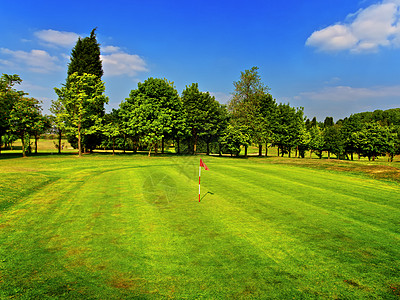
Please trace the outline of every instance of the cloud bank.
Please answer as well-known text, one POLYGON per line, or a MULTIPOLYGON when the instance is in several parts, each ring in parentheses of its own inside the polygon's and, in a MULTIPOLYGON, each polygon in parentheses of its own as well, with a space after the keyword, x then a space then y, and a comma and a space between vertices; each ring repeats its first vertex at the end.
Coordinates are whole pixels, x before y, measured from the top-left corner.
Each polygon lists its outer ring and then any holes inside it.
POLYGON ((376 52, 381 47, 400 47, 400 0, 386 0, 360 10, 353 14, 348 15, 345 21, 327 27, 313 32, 306 42, 306 45, 313 47, 321 51, 331 52, 347 50, 354 53, 376 52))
POLYGON ((37 73, 48 73, 59 70, 62 68, 57 64, 60 60, 56 57, 51 55, 47 52, 43 50, 39 50, 35 49, 28 52, 19 50, 15 51, 5 48, 0 48, 0 53, 4 54, 12 58, 9 60, 2 60, 3 64, 4 64, 18 68, 23 68, 27 67, 31 71, 37 73))
POLYGON ((79 37, 79 35, 73 32, 58 31, 50 29, 48 30, 43 30, 35 32, 34 35, 42 41, 49 45, 64 47, 66 48, 73 47, 77 41, 79 37))
POLYGON ((301 93, 301 97, 317 101, 336 102, 336 103, 340 102, 343 103, 354 102, 362 100, 367 100, 371 99, 379 101, 379 99, 386 98, 391 98, 396 99, 400 98, 400 88, 399 84, 394 86, 380 86, 368 88, 362 88, 346 86, 342 86, 326 87, 320 90, 311 92, 305 92, 301 93))
MULTIPOLYGON (((0 48, 0 64, 9 68, 22 69, 26 69, 35 73, 49 73, 62 70, 65 66, 65 61, 69 60, 69 56, 65 53, 65 49, 72 49, 79 37, 77 33, 49 29, 34 32, 35 39, 43 46, 50 47, 52 55, 47 51, 43 50, 34 49, 30 51, 12 50, 5 48, 0 48)), ((105 76, 123 76, 135 77, 138 73, 148 71, 146 61, 138 55, 128 53, 115 46, 101 46, 101 58, 105 76)))
POLYGON ((130 54, 123 51, 118 47, 114 46, 106 46, 101 49, 104 54, 101 55, 101 59, 103 64, 104 74, 106 76, 118 76, 125 75, 130 77, 135 76, 140 72, 144 72, 148 71, 145 61, 139 56, 135 54, 130 54))

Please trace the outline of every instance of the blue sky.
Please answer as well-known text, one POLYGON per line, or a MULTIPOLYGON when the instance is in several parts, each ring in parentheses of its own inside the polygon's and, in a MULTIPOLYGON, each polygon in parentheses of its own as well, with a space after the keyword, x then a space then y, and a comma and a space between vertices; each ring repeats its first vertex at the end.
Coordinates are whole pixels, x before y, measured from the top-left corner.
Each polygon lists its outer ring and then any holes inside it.
POLYGON ((101 46, 106 92, 110 99, 107 109, 117 107, 138 84, 149 77, 166 78, 174 83, 180 95, 185 86, 197 81, 202 91, 208 91, 222 103, 227 103, 233 90, 233 82, 239 80, 240 72, 257 65, 263 82, 271 88, 271 93, 277 101, 304 107, 305 116, 311 118, 315 116, 322 122, 327 115, 337 120, 358 112, 400 107, 400 0, 373 1, 369 0, 241 1, 159 1, 155 0, 141 1, 130 0, 96 1, 47 1, 41 0, 12 2, 0 0, 0 73, 19 74, 24 83, 18 88, 43 101, 44 112, 48 114, 51 99, 56 99, 53 87, 60 87, 65 81, 69 57, 78 37, 88 36, 93 28, 97 27, 97 37, 101 46))

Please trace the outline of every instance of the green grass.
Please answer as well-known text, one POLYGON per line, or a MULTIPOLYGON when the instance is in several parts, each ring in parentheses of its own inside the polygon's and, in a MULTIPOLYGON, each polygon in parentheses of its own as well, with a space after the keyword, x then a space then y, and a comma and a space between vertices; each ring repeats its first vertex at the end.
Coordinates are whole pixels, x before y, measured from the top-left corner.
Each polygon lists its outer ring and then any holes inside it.
MULTIPOLYGON (((214 298, 337 299, 398 299, 400 295, 400 187, 396 177, 393 181, 372 179, 368 163, 268 158, 237 159, 212 157, 203 157, 210 170, 202 173, 202 202, 197 202, 199 157, 170 155, 148 158, 144 155, 122 155, 94 154, 78 158, 74 155, 52 155, 23 158, 0 159, 0 299, 63 298, 75 299, 168 298, 214 298)), ((398 163, 385 166, 399 170, 398 163)))

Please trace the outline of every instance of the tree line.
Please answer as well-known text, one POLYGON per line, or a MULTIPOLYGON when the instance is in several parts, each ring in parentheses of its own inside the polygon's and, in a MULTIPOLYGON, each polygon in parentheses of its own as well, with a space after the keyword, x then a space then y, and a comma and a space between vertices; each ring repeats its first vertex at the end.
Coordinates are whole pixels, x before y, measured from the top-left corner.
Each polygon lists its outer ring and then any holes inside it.
POLYGON ((58 134, 58 151, 61 152, 61 140, 64 135, 70 143, 80 154, 99 148, 129 150, 147 150, 150 156, 151 151, 164 153, 166 145, 174 144, 176 152, 194 154, 198 152, 238 155, 243 147, 245 156, 250 145, 257 145, 260 157, 264 148, 266 157, 270 146, 278 147, 278 155, 305 157, 306 150, 321 158, 324 151, 328 151, 328 158, 332 154, 341 159, 353 159, 354 154, 372 159, 386 153, 392 161, 395 155, 400 154, 400 109, 396 109, 355 114, 334 123, 332 117, 327 117, 324 122, 318 123, 315 117, 311 120, 305 118, 302 108, 291 107, 290 104, 277 103, 269 92, 270 88, 262 82, 256 66, 241 73, 240 79, 235 83, 231 101, 226 105, 222 105, 208 92, 200 91, 197 82, 187 86, 180 95, 171 81, 158 78, 150 78, 139 84, 117 108, 106 114, 104 106, 109 101, 105 94, 105 86, 101 78, 103 74, 99 47, 94 28, 89 37, 79 38, 71 53, 71 60, 68 66, 68 76, 61 88, 54 88, 59 99, 52 101, 51 116, 42 116, 40 102, 14 87, 22 82, 19 76, 3 74, 0 80, 0 144, 7 145, 17 138, 21 139, 23 156, 31 149, 30 138, 35 137, 35 151, 37 151, 37 141, 42 133, 52 131, 58 134))

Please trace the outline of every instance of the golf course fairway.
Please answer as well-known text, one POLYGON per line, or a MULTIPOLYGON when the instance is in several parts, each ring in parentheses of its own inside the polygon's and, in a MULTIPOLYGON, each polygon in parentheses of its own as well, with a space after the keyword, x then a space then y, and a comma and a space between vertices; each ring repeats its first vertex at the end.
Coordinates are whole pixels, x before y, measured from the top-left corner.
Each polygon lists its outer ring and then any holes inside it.
POLYGON ((21 299, 120 299, 124 298, 153 299, 165 298, 212 299, 240 299, 259 298, 284 299, 398 299, 400 295, 400 185, 396 182, 378 180, 359 174, 284 163, 284 160, 265 158, 238 159, 221 157, 164 155, 149 158, 143 155, 121 155, 93 154, 80 159, 73 155, 46 155, 27 158, 9 158, 0 160, 0 299, 16 298, 21 299), (211 170, 202 170, 201 202, 198 201, 198 174, 200 157, 211 170))

